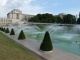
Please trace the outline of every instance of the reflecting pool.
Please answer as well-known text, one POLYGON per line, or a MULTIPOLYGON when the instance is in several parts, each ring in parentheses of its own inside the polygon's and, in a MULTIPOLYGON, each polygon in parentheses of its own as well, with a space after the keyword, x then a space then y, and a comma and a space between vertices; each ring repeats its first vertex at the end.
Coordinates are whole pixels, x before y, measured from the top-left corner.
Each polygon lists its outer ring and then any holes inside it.
POLYGON ((55 48, 69 52, 73 54, 79 55, 80 57, 80 25, 75 25, 65 26, 51 25, 34 25, 30 26, 5 26, 6 29, 8 27, 10 31, 12 28, 13 28, 17 36, 18 34, 19 36, 20 31, 23 30, 25 34, 26 38, 27 39, 36 41, 41 43, 44 37, 45 32, 48 31, 50 35, 52 42, 54 48, 55 46, 55 48))

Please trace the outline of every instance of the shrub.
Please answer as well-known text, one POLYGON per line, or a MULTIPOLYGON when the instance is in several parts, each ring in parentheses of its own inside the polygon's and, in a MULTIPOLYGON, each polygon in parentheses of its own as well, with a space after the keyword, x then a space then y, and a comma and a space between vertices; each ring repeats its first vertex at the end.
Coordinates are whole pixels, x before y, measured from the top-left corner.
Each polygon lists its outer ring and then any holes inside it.
POLYGON ((2 27, 1 30, 2 31, 5 29, 2 27))
POLYGON ((0 29, 1 31, 1 26, 0 29))
POLYGON ((2 31, 2 27, 0 27, 1 32, 2 31))
POLYGON ((5 32, 5 28, 3 28, 3 32, 5 32))
POLYGON ((6 27, 5 33, 9 33, 9 29, 7 28, 6 27))
POLYGON ((0 30, 2 31, 2 26, 0 30))
POLYGON ((12 27, 10 35, 15 35, 14 29, 12 27))
POLYGON ((22 29, 19 35, 18 39, 26 39, 24 33, 22 29))
POLYGON ((53 48, 52 44, 48 31, 47 31, 44 36, 44 38, 40 46, 40 50, 45 51, 51 51, 53 48))

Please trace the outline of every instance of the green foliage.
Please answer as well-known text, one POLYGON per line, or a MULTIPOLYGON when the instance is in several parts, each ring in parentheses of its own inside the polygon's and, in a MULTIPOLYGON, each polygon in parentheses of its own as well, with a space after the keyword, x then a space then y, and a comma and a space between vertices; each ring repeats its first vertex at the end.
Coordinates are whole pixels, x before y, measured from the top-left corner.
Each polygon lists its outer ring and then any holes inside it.
POLYGON ((55 16, 53 17, 56 23, 63 23, 63 19, 59 16, 55 16))
POLYGON ((0 29, 2 32, 2 26, 0 29))
POLYGON ((46 14, 38 14, 35 16, 29 19, 29 22, 35 22, 48 23, 53 23, 54 22, 53 15, 48 13, 44 13, 46 14))
POLYGON ((5 32, 5 28, 3 28, 3 32, 5 32))
POLYGON ((42 44, 41 42, 40 50, 45 51, 51 51, 53 48, 52 43, 48 32, 48 30, 45 34, 44 38, 42 44))
POLYGON ((6 27, 5 33, 9 33, 9 29, 7 28, 6 27))
POLYGON ((0 29, 1 31, 1 26, 0 29))
POLYGON ((35 16, 33 17, 32 17, 28 20, 31 22, 39 22, 39 19, 35 16))
POLYGON ((12 27, 10 35, 15 35, 14 29, 12 27))
POLYGON ((65 15, 62 17, 58 16, 60 15, 53 16, 52 14, 46 13, 44 14, 38 14, 35 16, 29 19, 29 22, 37 22, 41 23, 39 22, 44 23, 56 23, 54 22, 58 23, 69 24, 75 24, 76 22, 76 17, 73 15, 69 14, 65 15))
POLYGON ((2 26, 1 31, 3 31, 3 27, 2 26))
POLYGON ((24 32, 23 31, 22 29, 21 31, 18 38, 19 40, 22 39, 26 39, 25 36, 24 32))
POLYGON ((75 24, 76 22, 76 17, 70 14, 68 14, 63 17, 64 22, 62 23, 71 24, 75 24))
POLYGON ((3 27, 0 27, 0 31, 2 28, 3 27))
POLYGON ((0 29, 2 32, 2 26, 0 29))
POLYGON ((77 24, 80 24, 80 18, 77 19, 77 24))

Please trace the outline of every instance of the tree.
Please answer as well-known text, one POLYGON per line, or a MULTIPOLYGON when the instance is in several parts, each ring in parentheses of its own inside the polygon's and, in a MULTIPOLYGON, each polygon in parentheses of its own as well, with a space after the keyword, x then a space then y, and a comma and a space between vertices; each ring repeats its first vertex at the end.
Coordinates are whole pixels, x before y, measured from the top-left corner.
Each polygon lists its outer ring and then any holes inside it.
POLYGON ((62 23, 71 24, 75 24, 76 22, 76 17, 70 14, 68 14, 63 17, 64 22, 62 23))
POLYGON ((44 36, 44 38, 40 46, 40 50, 45 51, 51 51, 53 48, 52 44, 48 31, 47 31, 44 36))
POLYGON ((80 18, 77 19, 77 24, 80 24, 80 18))
POLYGON ((48 13, 44 13, 46 14, 42 14, 42 18, 45 22, 46 23, 53 23, 54 19, 53 20, 53 15, 48 13))
POLYGON ((41 19, 42 21, 42 14, 38 14, 35 16, 39 19, 39 23, 41 19))
POLYGON ((59 16, 58 15, 53 17, 56 23, 63 23, 63 19, 59 16))
POLYGON ((9 33, 9 29, 7 28, 6 27, 5 33, 9 33))
POLYGON ((44 13, 46 14, 38 14, 35 16, 30 18, 29 21, 30 22, 35 22, 48 23, 53 23, 54 22, 53 15, 48 13, 44 13))
POLYGON ((12 27, 10 35, 15 35, 14 29, 12 27))
POLYGON ((24 33, 22 29, 21 31, 18 38, 19 40, 24 39, 26 39, 24 33))
POLYGON ((31 17, 29 20, 29 22, 39 22, 39 21, 38 17, 34 16, 35 17, 31 17))

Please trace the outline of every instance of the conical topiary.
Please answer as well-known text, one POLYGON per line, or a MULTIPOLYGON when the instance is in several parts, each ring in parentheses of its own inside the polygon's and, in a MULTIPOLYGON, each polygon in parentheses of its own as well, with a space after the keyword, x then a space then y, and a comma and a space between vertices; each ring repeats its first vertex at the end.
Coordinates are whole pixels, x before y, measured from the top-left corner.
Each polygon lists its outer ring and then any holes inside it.
POLYGON ((2 32, 2 26, 0 29, 2 32))
POLYGON ((5 32, 5 28, 3 28, 3 32, 5 32))
POLYGON ((5 33, 9 33, 9 29, 7 28, 6 27, 5 33))
POLYGON ((2 26, 1 31, 3 31, 3 27, 2 26))
POLYGON ((21 31, 18 38, 19 40, 24 39, 26 39, 24 33, 22 29, 21 31))
POLYGON ((0 29, 1 31, 1 26, 0 29))
POLYGON ((0 27, 0 31, 2 28, 3 27, 0 27))
POLYGON ((14 29, 12 27, 10 35, 15 35, 14 29))
POLYGON ((45 51, 49 51, 53 50, 52 42, 51 41, 50 36, 48 32, 49 31, 47 31, 44 36, 44 38, 40 46, 40 50, 45 51))

